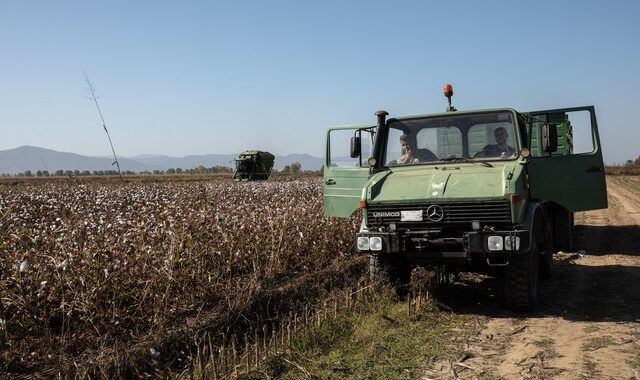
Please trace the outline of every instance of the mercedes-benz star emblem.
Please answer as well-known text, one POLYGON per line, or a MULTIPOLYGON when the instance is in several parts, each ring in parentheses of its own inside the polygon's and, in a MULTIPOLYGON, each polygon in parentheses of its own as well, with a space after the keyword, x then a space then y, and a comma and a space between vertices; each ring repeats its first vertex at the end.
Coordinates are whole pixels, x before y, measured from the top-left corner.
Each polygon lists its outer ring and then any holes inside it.
POLYGON ((438 222, 442 220, 444 216, 444 212, 441 206, 437 205, 432 205, 427 208, 426 213, 427 215, 427 219, 432 222, 438 222))

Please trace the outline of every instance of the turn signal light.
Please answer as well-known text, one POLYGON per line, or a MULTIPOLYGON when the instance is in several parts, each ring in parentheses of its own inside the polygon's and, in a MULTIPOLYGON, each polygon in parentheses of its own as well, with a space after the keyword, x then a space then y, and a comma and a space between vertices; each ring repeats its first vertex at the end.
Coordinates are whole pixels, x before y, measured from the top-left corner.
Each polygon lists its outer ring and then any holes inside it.
POLYGON ((364 208, 368 205, 367 204, 366 200, 362 199, 359 202, 359 206, 360 208, 364 208))
POLYGON ((522 200, 522 196, 518 194, 511 194, 509 199, 510 201, 510 203, 517 203, 521 201, 522 200))

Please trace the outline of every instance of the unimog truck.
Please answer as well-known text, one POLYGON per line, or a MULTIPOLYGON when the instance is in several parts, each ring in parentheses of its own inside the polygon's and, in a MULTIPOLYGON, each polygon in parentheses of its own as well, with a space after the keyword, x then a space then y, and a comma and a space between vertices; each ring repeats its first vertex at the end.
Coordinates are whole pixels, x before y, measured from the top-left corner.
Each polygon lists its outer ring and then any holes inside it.
POLYGON ((268 179, 274 164, 274 155, 268 152, 256 150, 248 150, 242 152, 235 161, 236 165, 233 177, 234 180, 239 181, 245 181, 264 180, 268 179))
POLYGON ((419 266, 451 273, 466 271, 503 273, 506 299, 514 310, 529 310, 536 305, 539 278, 551 276, 554 252, 572 250, 573 212, 607 208, 607 199, 603 160, 594 107, 589 106, 522 112, 507 108, 466 111, 457 111, 451 104, 452 86, 444 85, 449 104, 446 112, 426 115, 389 118, 386 111, 377 111, 377 124, 333 127, 327 131, 323 194, 325 216, 349 217, 362 208, 362 227, 355 238, 358 252, 370 255, 370 274, 373 280, 386 280, 401 289, 409 283, 412 268, 419 266), (582 122, 581 136, 586 136, 583 151, 576 151, 574 145, 574 126, 570 117, 582 122))

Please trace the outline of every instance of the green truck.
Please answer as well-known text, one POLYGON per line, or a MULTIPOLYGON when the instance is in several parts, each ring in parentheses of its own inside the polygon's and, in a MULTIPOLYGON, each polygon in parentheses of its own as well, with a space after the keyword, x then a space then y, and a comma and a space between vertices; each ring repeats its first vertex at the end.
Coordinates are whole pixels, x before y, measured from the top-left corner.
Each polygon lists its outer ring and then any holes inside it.
POLYGON ((269 178, 274 164, 275 156, 268 152, 256 150, 248 150, 242 152, 235 160, 236 167, 234 172, 233 179, 237 181, 244 181, 265 180, 269 178))
POLYGON ((551 276, 554 252, 572 250, 573 212, 607 208, 607 199, 603 160, 594 106, 522 112, 507 108, 458 112, 451 104, 452 87, 446 84, 445 94, 450 100, 446 113, 392 118, 384 111, 377 111, 377 124, 331 127, 327 131, 323 192, 325 216, 349 217, 361 208, 363 221, 355 240, 358 252, 370 255, 370 274, 373 280, 386 280, 401 289, 409 284, 412 269, 417 266, 457 273, 464 271, 489 272, 496 270, 504 274, 506 299, 514 310, 531 310, 536 304, 539 278, 551 276), (589 137, 579 153, 574 146, 574 126, 570 118, 583 122, 581 134, 589 137))

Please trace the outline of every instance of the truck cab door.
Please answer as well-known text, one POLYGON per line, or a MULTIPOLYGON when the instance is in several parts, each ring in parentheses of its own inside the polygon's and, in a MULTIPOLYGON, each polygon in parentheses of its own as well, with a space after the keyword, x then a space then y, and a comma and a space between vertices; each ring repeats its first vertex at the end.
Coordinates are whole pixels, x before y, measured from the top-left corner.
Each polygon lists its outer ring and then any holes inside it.
POLYGON ((531 198, 552 201, 563 206, 570 211, 580 211, 607 208, 607 198, 603 159, 594 106, 538 111, 529 113, 536 121, 531 124, 530 135, 530 148, 532 157, 528 163, 528 175, 531 198), (542 128, 545 123, 554 123, 557 127, 558 143, 556 152, 545 152, 542 147, 543 143, 542 128))
POLYGON ((374 138, 375 127, 367 126, 347 126, 343 127, 332 127, 327 130, 323 173, 324 181, 323 196, 324 212, 325 216, 350 217, 359 207, 359 202, 362 197, 363 189, 369 177, 369 167, 366 160, 371 156, 374 138), (351 157, 351 141, 353 137, 359 138, 360 146, 360 154, 356 157, 351 157))

